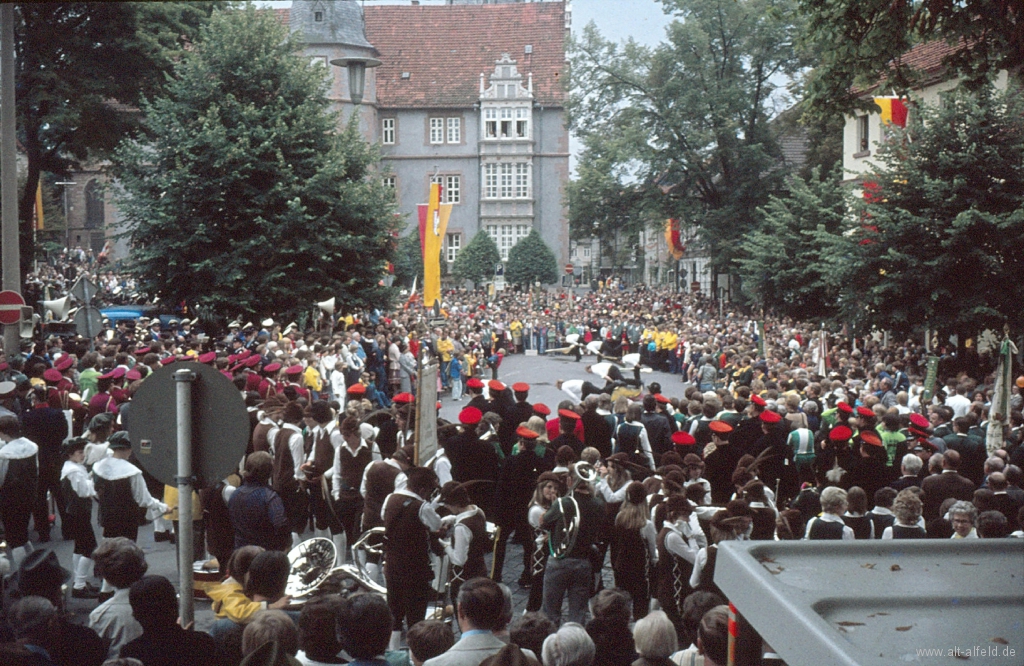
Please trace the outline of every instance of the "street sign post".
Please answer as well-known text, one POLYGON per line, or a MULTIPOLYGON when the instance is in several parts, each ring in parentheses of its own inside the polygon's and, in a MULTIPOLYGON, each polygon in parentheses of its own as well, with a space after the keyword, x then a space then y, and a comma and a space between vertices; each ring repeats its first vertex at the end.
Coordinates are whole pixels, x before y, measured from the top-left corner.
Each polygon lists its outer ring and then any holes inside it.
POLYGON ((78 300, 88 305, 94 297, 98 294, 99 290, 97 286, 85 277, 78 279, 69 292, 78 300))
POLYGON ((572 263, 567 263, 565 266, 565 271, 566 275, 572 275, 574 271, 574 267, 572 263))
POLYGON ((179 519, 178 559, 180 583, 179 613, 184 627, 193 620, 193 569, 192 488, 203 488, 233 472, 244 454, 249 437, 249 418, 243 399, 234 384, 213 367, 192 363, 161 368, 145 379, 131 402, 124 406, 122 417, 132 443, 133 450, 140 464, 161 483, 178 487, 179 519))
POLYGON ((0 323, 7 325, 17 324, 21 318, 21 307, 26 304, 21 294, 15 291, 8 290, 0 291, 0 323))
POLYGON ((85 306, 77 310, 72 318, 75 324, 78 335, 87 340, 92 344, 92 338, 100 332, 103 328, 101 311, 97 308, 92 306, 85 306))

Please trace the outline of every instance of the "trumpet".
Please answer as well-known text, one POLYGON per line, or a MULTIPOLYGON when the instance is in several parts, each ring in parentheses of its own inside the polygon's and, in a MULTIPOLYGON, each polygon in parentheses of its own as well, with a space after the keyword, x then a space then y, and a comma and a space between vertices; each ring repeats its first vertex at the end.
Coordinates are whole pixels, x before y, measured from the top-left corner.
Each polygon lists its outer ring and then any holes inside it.
POLYGON ((573 548, 579 532, 580 524, 580 514, 578 504, 574 497, 575 490, 584 483, 589 484, 597 480, 598 474, 594 466, 585 461, 578 461, 572 467, 572 482, 565 496, 557 500, 560 512, 558 520, 550 532, 548 542, 551 556, 560 559, 565 557, 573 548))

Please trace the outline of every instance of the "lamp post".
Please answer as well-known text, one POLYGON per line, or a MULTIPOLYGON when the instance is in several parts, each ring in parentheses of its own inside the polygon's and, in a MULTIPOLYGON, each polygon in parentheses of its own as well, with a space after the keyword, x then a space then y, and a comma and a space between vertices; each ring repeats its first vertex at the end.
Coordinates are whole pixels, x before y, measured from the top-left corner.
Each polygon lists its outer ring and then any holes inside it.
POLYGON ((375 58, 363 56, 350 56, 331 60, 330 64, 348 69, 350 99, 353 105, 361 104, 365 88, 365 79, 366 69, 380 66, 382 62, 375 58))

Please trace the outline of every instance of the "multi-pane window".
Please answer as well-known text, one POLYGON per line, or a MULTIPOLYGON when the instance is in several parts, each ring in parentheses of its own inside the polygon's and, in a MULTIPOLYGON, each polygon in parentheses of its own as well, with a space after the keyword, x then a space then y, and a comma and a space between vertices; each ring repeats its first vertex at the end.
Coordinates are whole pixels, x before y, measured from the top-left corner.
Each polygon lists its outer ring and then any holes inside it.
POLYGON ((456 144, 461 143, 461 117, 431 117, 429 120, 429 142, 432 144, 456 144))
POLYGON ((527 163, 519 163, 504 162, 485 164, 483 170, 483 199, 523 199, 531 197, 531 165, 527 163))
POLYGON ((396 131, 395 132, 396 122, 395 118, 384 118, 382 121, 382 143, 386 145, 395 145, 396 131))
POLYGON ((513 135, 512 129, 513 123, 513 109, 509 108, 502 108, 500 111, 501 122, 500 123, 500 138, 511 138, 513 135))
POLYGON ((517 243, 528 235, 530 230, 530 225, 522 224, 515 225, 509 224, 503 224, 499 225, 486 225, 486 231, 498 247, 503 262, 508 259, 508 253, 517 243))
POLYGON ((444 174, 431 177, 431 182, 440 184, 442 186, 441 203, 457 204, 461 203, 461 177, 457 175, 444 174))
POLYGON ((484 110, 484 118, 485 138, 492 139, 497 138, 497 123, 498 109, 490 108, 484 110))
POLYGON ((396 187, 396 176, 383 176, 382 183, 385 187, 393 189, 396 187))
POLYGON ((529 109, 525 108, 516 108, 516 138, 529 138, 529 109))
POLYGON ((461 241, 462 235, 459 233, 448 233, 446 236, 446 261, 450 263, 454 262, 461 247, 461 241))
POLYGON ((444 118, 429 118, 429 140, 431 144, 444 144, 444 118))
POLYGON ((858 152, 869 151, 869 116, 865 115, 857 116, 857 144, 858 152))

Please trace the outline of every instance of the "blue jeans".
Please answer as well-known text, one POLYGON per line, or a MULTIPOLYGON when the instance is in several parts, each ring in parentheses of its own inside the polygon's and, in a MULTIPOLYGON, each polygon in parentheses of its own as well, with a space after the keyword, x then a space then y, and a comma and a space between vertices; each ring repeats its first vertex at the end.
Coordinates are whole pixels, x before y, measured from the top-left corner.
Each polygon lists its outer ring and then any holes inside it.
POLYGON ((543 611, 555 624, 559 623, 563 598, 567 593, 569 606, 567 621, 583 624, 592 585, 592 570, 590 562, 586 559, 572 558, 557 559, 552 557, 548 559, 544 575, 543 592, 543 611))
POLYGON ((446 389, 449 385, 450 381, 449 373, 449 369, 451 361, 441 361, 439 370, 442 382, 442 386, 446 389))
POLYGON ((462 395, 462 381, 461 377, 450 377, 451 393, 451 398, 454 400, 459 400, 462 395))

